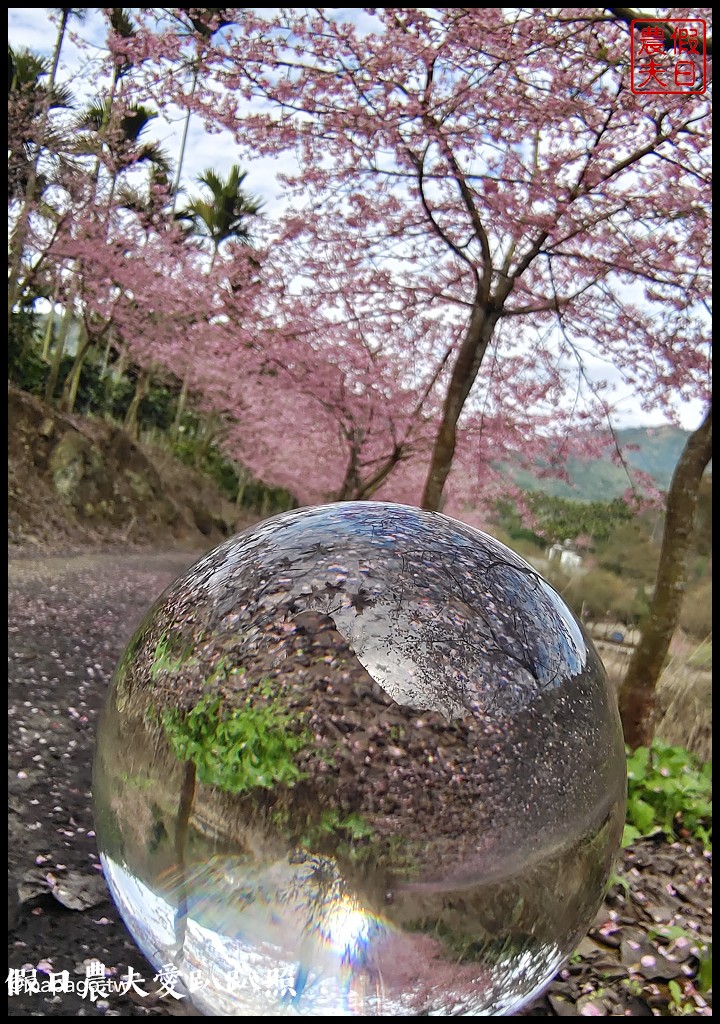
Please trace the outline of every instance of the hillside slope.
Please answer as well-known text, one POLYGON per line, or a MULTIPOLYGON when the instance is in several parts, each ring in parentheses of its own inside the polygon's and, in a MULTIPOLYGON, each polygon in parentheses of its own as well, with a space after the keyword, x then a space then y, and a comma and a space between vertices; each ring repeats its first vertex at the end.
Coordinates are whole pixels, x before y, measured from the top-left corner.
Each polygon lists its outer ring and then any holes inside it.
MULTIPOLYGON (((519 486, 526 490, 539 490, 556 497, 580 501, 609 501, 622 495, 629 486, 628 478, 622 467, 614 463, 609 454, 605 459, 583 462, 572 458, 566 463, 571 482, 549 478, 538 480, 528 471, 508 467, 513 478, 519 486)), ((682 429, 669 426, 629 428, 618 432, 618 440, 625 453, 628 464, 633 468, 649 475, 661 491, 666 491, 678 460, 690 434, 682 429), (637 446, 637 450, 628 449, 624 446, 637 446)))
POLYGON ((122 543, 132 546, 206 548, 248 525, 253 519, 226 499, 213 481, 161 452, 135 442, 118 426, 102 421, 61 413, 9 384, 8 393, 9 450, 8 455, 8 539, 11 547, 59 550, 122 543))

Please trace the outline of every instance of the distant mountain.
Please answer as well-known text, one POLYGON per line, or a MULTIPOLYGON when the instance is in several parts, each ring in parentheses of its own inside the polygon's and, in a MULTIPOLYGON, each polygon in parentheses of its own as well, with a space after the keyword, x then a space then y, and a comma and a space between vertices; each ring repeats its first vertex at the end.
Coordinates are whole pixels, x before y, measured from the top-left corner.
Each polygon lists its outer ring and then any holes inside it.
MULTIPOLYGON (((628 489, 628 480, 624 470, 613 462, 609 453, 607 458, 585 462, 572 458, 568 460, 567 468, 572 484, 556 479, 537 479, 527 471, 508 467, 515 482, 524 490, 539 490, 554 496, 580 501, 610 501, 628 489)), ((618 441, 623 449, 628 445, 637 446, 637 450, 625 451, 625 456, 630 466, 650 475, 660 490, 667 491, 674 469, 689 436, 689 432, 669 426, 628 428, 618 432, 618 441)))

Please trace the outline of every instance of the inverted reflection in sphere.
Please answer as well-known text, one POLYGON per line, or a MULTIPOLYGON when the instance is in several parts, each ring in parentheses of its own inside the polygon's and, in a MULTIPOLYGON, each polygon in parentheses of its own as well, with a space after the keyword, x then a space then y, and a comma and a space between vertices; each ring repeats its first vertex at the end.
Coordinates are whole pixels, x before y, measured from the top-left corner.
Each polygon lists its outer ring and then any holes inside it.
POLYGON ((447 517, 397 505, 362 502, 290 511, 245 532, 207 554, 165 592, 137 632, 119 665, 99 733, 95 773, 96 826, 106 878, 131 933, 156 968, 178 969, 180 990, 206 1015, 406 1016, 511 1014, 548 981, 587 929, 599 904, 622 828, 625 784, 623 746, 618 716, 599 657, 569 609, 528 564, 492 538, 447 517))

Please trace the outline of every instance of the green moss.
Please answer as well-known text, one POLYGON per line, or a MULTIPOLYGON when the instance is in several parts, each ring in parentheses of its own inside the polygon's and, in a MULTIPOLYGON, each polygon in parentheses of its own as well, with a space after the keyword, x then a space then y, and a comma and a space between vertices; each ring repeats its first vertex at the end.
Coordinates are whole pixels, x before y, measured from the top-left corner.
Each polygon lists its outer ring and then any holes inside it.
MULTIPOLYGON (((170 638, 164 634, 157 643, 153 656, 153 660, 150 669, 150 676, 154 681, 163 673, 174 675, 200 666, 200 661, 194 652, 200 642, 201 638, 195 640, 193 646, 189 646, 186 642, 184 647, 172 642, 170 638)), ((204 679, 204 685, 208 687, 219 682, 224 682, 232 676, 241 676, 244 670, 227 657, 222 657, 215 663, 212 673, 204 679)), ((265 696, 269 696, 270 691, 266 688, 261 687, 260 692, 265 696)))
POLYGON ((297 719, 267 694, 265 689, 260 691, 266 701, 253 703, 249 694, 242 707, 231 709, 223 708, 221 698, 204 698, 189 713, 176 710, 162 712, 161 721, 172 752, 181 760, 195 763, 198 781, 232 793, 242 793, 258 788, 270 789, 277 785, 292 786, 305 776, 296 764, 294 755, 310 742, 312 736, 305 729, 297 730, 297 719))
POLYGON ((388 837, 382 842, 378 855, 378 863, 398 877, 408 880, 418 875, 420 867, 422 853, 420 844, 402 835, 395 834, 388 837))

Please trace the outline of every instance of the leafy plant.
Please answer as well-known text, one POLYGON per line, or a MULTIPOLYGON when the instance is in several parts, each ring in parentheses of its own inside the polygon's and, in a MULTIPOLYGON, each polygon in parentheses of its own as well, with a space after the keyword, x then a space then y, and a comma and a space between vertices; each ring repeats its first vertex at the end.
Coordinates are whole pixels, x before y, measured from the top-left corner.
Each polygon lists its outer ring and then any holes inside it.
POLYGON ((622 844, 628 845, 637 838, 661 832, 671 839, 681 834, 700 840, 707 849, 711 846, 712 812, 711 764, 703 764, 689 750, 656 740, 650 748, 640 747, 633 753, 628 752, 628 788, 627 821, 622 844))
POLYGON ((694 1003, 686 1000, 685 995, 679 982, 671 979, 668 983, 668 987, 671 998, 668 1003, 668 1008, 672 1015, 696 1015, 696 1008, 694 1003))
POLYGON ((636 978, 631 977, 627 978, 623 978, 620 983, 623 989, 630 995, 636 997, 642 996, 644 988, 643 982, 636 978))
POLYGON ((696 978, 697 987, 704 992, 710 990, 712 986, 712 943, 703 941, 696 933, 676 925, 677 926, 661 926, 647 930, 650 941, 656 938, 670 942, 681 939, 691 944, 699 962, 696 978))
POLYGON ((700 962, 697 977, 698 988, 703 992, 709 991, 712 987, 712 944, 708 943, 701 948, 700 953, 700 962))
POLYGON ((8 338, 8 379, 32 394, 39 396, 43 394, 49 366, 41 357, 35 340, 36 318, 32 312, 24 308, 13 314, 11 319, 8 338))
MULTIPOLYGON (((624 876, 617 873, 613 873, 608 880, 606 888, 608 892, 614 885, 619 885, 627 896, 631 891, 631 886, 627 879, 624 876)), ((626 831, 628 827, 626 826, 626 831)))
POLYGON ((224 457, 215 444, 206 445, 202 439, 194 433, 189 433, 181 435, 173 444, 173 453, 184 463, 198 470, 213 479, 229 500, 235 500, 239 485, 239 477, 236 467, 224 457))
POLYGON ((267 691, 260 691, 266 698, 266 703, 254 703, 249 693, 241 707, 230 709, 224 708, 222 698, 204 698, 189 712, 177 710, 163 712, 162 722, 168 741, 175 756, 182 760, 189 760, 196 764, 198 781, 234 793, 246 792, 256 788, 271 788, 276 785, 292 786, 305 776, 294 761, 294 755, 306 745, 311 737, 306 730, 297 731, 297 718, 287 711, 277 699, 267 698, 267 691))
POLYGON ((373 835, 373 829, 361 815, 353 813, 343 817, 337 809, 329 809, 323 811, 318 822, 308 828, 302 838, 302 845, 311 848, 325 837, 340 835, 351 842, 368 838, 373 835))

